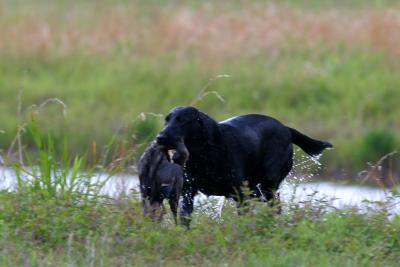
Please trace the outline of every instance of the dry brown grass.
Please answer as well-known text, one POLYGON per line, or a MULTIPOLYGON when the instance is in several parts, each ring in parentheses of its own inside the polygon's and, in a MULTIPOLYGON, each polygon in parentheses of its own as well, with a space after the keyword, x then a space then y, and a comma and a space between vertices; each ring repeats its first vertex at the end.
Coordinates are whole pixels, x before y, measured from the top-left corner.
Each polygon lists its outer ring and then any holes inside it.
POLYGON ((329 47, 343 45, 347 47, 365 47, 382 51, 390 57, 400 57, 400 9, 389 9, 369 10, 365 9, 345 11, 332 9, 328 10, 308 11, 273 5, 268 5, 261 7, 249 7, 243 10, 216 10, 207 6, 196 9, 186 7, 174 8, 153 8, 148 16, 141 15, 133 4, 123 7, 116 5, 111 8, 98 6, 84 10, 68 9, 62 12, 62 16, 57 16, 55 11, 34 10, 30 12, 15 10, 7 13, 7 6, 0 6, 0 14, 4 17, 0 22, 0 54, 36 54, 45 55, 50 53, 69 54, 77 51, 91 53, 110 53, 119 46, 128 48, 128 53, 134 57, 142 56, 155 57, 166 54, 173 54, 179 58, 194 54, 207 61, 218 62, 237 57, 249 57, 265 54, 271 56, 278 54, 287 47, 314 47, 322 44, 329 47))

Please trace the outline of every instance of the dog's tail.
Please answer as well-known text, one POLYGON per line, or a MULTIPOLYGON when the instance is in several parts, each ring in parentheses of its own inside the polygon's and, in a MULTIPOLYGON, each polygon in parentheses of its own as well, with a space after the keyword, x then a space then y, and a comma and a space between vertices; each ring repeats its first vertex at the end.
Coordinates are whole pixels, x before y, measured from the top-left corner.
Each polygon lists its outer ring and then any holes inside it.
POLYGON ((292 142, 298 146, 309 155, 313 156, 321 154, 324 149, 328 148, 332 148, 334 146, 330 143, 325 141, 316 140, 309 137, 301 133, 295 129, 288 127, 291 133, 292 137, 292 142))

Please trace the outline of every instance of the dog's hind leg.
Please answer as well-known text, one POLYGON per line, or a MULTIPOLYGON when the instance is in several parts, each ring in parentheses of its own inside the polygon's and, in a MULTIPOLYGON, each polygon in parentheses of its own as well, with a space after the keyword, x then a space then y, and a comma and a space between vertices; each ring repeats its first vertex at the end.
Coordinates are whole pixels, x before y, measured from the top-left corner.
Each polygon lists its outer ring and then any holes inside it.
POLYGON ((262 178, 260 182, 257 186, 259 192, 260 200, 270 203, 271 206, 280 206, 279 194, 276 193, 282 181, 288 174, 292 168, 293 162, 293 150, 291 144, 285 149, 273 149, 274 154, 266 155, 264 163, 259 171, 262 178))

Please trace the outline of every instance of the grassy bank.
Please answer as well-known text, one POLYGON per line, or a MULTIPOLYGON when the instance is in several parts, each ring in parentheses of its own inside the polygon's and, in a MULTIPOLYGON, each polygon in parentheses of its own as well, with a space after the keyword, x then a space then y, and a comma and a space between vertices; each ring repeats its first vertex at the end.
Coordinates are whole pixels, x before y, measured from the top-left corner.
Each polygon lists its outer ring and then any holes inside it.
POLYGON ((397 266, 400 259, 400 244, 398 239, 400 226, 398 217, 389 221, 384 212, 364 213, 355 209, 329 212, 319 212, 323 203, 299 209, 294 207, 282 215, 277 215, 264 207, 259 209, 258 213, 240 217, 231 209, 225 210, 220 222, 211 219, 205 214, 197 214, 191 232, 172 225, 170 220, 168 226, 155 225, 141 216, 137 202, 127 198, 121 198, 115 201, 72 207, 61 200, 29 202, 36 201, 17 194, 1 194, 1 205, 0 266, 14 265, 49 266, 188 266, 318 266, 397 266), (13 211, 16 207, 20 208, 18 215, 13 211), (30 219, 18 221, 25 216, 30 219), (29 209, 29 214, 24 209, 29 209))
MULTIPOLYGON (((65 150, 62 158, 58 158, 52 140, 41 140, 34 128, 30 127, 30 132, 34 137, 40 156, 32 159, 32 169, 17 164, 14 168, 17 184, 16 190, 0 192, 0 266, 187 266, 372 266, 397 266, 400 259, 400 216, 388 213, 388 207, 400 202, 398 191, 393 193, 385 202, 370 203, 370 209, 346 208, 339 210, 333 207, 330 202, 317 200, 312 197, 300 203, 290 201, 282 203, 283 212, 279 215, 276 210, 263 203, 250 202, 253 211, 238 217, 234 203, 226 201, 220 218, 212 218, 209 207, 197 207, 193 219, 191 231, 173 224, 172 216, 167 216, 162 224, 154 223, 142 215, 137 193, 121 194, 114 198, 102 195, 100 191, 103 185, 92 179, 93 174, 85 164, 85 157, 70 157, 65 150)), ((96 171, 105 171, 95 165, 96 171)))
MULTIPOLYGON (((330 174, 354 177, 353 173, 367 168, 366 162, 377 162, 383 155, 398 149, 400 82, 400 37, 397 32, 400 20, 396 13, 398 5, 391 1, 318 1, 271 2, 255 1, 250 4, 239 1, 232 4, 222 1, 216 4, 191 2, 170 2, 124 1, 116 2, 100 1, 93 4, 78 1, 72 5, 65 1, 50 2, 2 1, 0 7, 0 32, 3 37, 0 44, 0 111, 2 115, 0 127, 0 148, 4 155, 16 134, 18 118, 18 94, 22 89, 22 110, 21 121, 35 120, 54 136, 56 146, 61 144, 66 136, 70 141, 70 151, 77 152, 100 153, 115 135, 115 154, 126 152, 149 140, 161 127, 163 118, 148 115, 144 122, 138 115, 142 112, 164 114, 174 106, 193 103, 219 120, 242 113, 263 113, 276 117, 286 124, 319 138, 332 141, 337 147, 322 158, 330 174), (54 97, 62 100, 67 107, 65 116, 61 105, 50 104, 39 111, 30 106, 54 97), (212 94, 199 100, 204 87, 209 91, 217 91, 224 103, 212 94), (210 80, 222 74, 229 74, 229 78, 210 80)), ((398 157, 390 163, 392 170, 398 169, 398 157)))

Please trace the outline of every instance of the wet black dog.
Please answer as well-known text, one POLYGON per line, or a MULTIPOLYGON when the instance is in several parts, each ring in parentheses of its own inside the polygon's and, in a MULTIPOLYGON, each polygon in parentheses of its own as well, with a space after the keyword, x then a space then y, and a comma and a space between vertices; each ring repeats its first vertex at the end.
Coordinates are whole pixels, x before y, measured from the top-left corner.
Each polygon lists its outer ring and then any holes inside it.
POLYGON ((193 107, 177 107, 166 116, 164 129, 157 135, 157 143, 172 148, 176 148, 178 143, 184 142, 190 154, 190 159, 186 162, 185 172, 186 178, 183 185, 183 201, 181 215, 188 226, 190 222, 190 215, 193 210, 193 198, 199 191, 207 195, 216 195, 234 198, 240 205, 244 198, 242 190, 243 182, 247 181, 250 189, 254 196, 266 201, 273 199, 276 191, 282 181, 292 168, 293 158, 292 142, 297 145, 310 155, 320 154, 326 148, 333 147, 330 143, 313 139, 291 128, 268 116, 253 114, 238 116, 219 123, 206 114, 193 107))
POLYGON ((164 213, 163 200, 168 198, 171 210, 174 216, 175 222, 177 222, 177 212, 179 201, 181 195, 183 182, 183 171, 182 167, 188 158, 189 154, 182 142, 176 142, 176 152, 174 155, 174 163, 172 163, 166 148, 155 143, 153 143, 148 147, 139 160, 138 168, 138 172, 140 184, 140 189, 143 207, 145 215, 149 215, 152 219, 160 221, 164 213))

